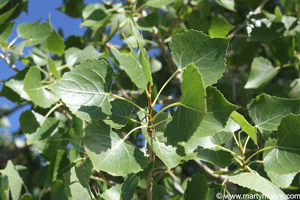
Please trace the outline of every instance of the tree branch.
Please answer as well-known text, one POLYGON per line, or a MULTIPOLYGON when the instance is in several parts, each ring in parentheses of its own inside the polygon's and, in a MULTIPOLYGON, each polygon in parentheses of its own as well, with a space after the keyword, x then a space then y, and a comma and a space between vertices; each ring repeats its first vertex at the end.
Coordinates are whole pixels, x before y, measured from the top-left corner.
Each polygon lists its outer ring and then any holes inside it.
POLYGON ((28 145, 22 148, 17 148, 13 150, 9 153, 9 156, 7 153, 3 154, 0 155, 0 163, 4 163, 7 162, 7 161, 17 157, 22 153, 29 149, 30 145, 28 145))
POLYGON ((194 159, 194 160, 206 173, 217 181, 217 182, 222 183, 226 180, 227 177, 222 175, 214 174, 214 171, 208 167, 208 166, 204 164, 199 160, 194 159))
POLYGON ((162 54, 164 58, 168 63, 171 69, 171 70, 173 74, 176 70, 177 72, 177 67, 175 63, 173 61, 171 55, 167 46, 167 45, 164 44, 163 39, 158 36, 158 31, 156 27, 153 27, 153 30, 152 35, 154 39, 157 43, 159 48, 160 49, 162 54))
MULTIPOLYGON (((8 57, 6 57, 2 54, 0 52, 0 58, 4 59, 7 64, 10 65, 10 61, 8 57)), ((12 65, 11 68, 15 70, 17 72, 21 71, 14 65, 12 65)))
POLYGON ((4 117, 9 115, 18 109, 24 106, 24 104, 22 105, 18 105, 12 109, 10 110, 5 111, 2 113, 0 113, 0 120, 3 116, 4 117))

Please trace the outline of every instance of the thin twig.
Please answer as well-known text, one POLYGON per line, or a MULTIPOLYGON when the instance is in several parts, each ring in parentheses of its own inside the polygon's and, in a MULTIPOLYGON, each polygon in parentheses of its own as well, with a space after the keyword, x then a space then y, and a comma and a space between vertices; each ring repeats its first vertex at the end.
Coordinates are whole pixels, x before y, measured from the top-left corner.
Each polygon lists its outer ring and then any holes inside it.
POLYGON ((115 79, 115 82, 120 91, 123 96, 129 99, 130 99, 126 92, 125 91, 118 81, 115 79))
POLYGON ((12 109, 10 110, 8 110, 2 113, 0 113, 0 120, 3 116, 4 117, 9 115, 18 109, 24 106, 24 104, 22 105, 18 105, 12 109))
POLYGON ((210 169, 207 165, 203 164, 201 161, 194 159, 195 162, 210 176, 214 178, 217 182, 221 183, 225 181, 227 177, 227 176, 216 174, 214 174, 214 170, 210 169))
POLYGON ((107 182, 105 180, 99 177, 98 177, 91 175, 90 178, 91 179, 102 182, 107 182))
MULTIPOLYGON (((0 58, 4 59, 7 64, 10 65, 10 62, 9 58, 4 56, 4 55, 0 53, 0 58)), ((17 69, 15 65, 12 65, 11 68, 15 70, 17 72, 21 71, 18 69, 18 67, 17 69)))
POLYGON ((6 83, 4 81, 0 80, 0 83, 2 84, 6 83))

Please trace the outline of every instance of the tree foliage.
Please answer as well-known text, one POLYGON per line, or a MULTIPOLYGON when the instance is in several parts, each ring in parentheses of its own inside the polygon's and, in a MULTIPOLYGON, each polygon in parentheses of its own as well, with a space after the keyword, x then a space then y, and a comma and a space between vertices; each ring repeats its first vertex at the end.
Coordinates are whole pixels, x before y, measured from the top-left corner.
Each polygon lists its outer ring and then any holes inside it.
POLYGON ((0 195, 2 200, 33 199, 174 199, 229 199, 231 194, 262 195, 272 200, 299 193, 300 151, 300 87, 299 83, 300 45, 299 2, 292 0, 257 0, 253 1, 235 0, 164 0, 108 1, 86 5, 82 0, 64 0, 60 11, 73 18, 82 18, 81 26, 88 27, 83 37, 72 35, 65 39, 62 31, 53 30, 50 20, 16 24, 12 21, 23 11, 27 12, 27 0, 1 0, 0 5, 0 56, 16 74, 7 80, 1 80, 2 88, 0 95, 15 103, 16 107, 12 109, 4 107, 0 109, 0 126, 3 131, 9 124, 7 116, 23 105, 30 105, 30 109, 20 114, 20 132, 0 135, 0 195), (16 140, 20 135, 26 138, 25 146, 18 146, 16 140), (14 26, 17 31, 17 38, 9 38, 14 26), (15 63, 20 60, 26 67, 21 71, 15 63), (111 44, 112 37, 119 37, 119 44, 111 44), (33 50, 27 55, 23 47, 29 47, 33 50))

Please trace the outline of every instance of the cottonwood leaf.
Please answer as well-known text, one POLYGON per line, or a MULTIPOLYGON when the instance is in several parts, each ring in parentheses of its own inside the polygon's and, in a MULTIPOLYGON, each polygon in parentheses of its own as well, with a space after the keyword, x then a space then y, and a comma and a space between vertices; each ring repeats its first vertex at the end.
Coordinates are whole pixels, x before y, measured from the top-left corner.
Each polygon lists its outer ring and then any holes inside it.
POLYGON ((104 193, 100 194, 101 197, 106 200, 113 200, 120 199, 122 190, 122 184, 118 184, 116 185, 115 185, 105 191, 104 193))
POLYGON ((235 111, 235 112, 232 113, 231 116, 240 126, 242 130, 243 131, 249 135, 254 142, 256 145, 257 143, 257 137, 256 133, 257 135, 256 127, 251 126, 248 121, 244 118, 244 116, 235 111))
POLYGON ((108 62, 104 60, 87 59, 73 69, 72 71, 65 73, 63 77, 57 82, 49 86, 62 100, 73 113, 78 117, 84 120, 89 121, 93 119, 104 119, 111 114, 110 110, 111 106, 109 102, 109 97, 112 81, 112 68, 108 62))
POLYGON ((210 27, 208 31, 210 36, 213 38, 218 37, 226 37, 230 31, 234 28, 222 15, 218 14, 217 14, 212 17, 210 27))
POLYGON ((164 6, 168 5, 175 2, 175 0, 148 0, 146 4, 152 7, 156 8, 160 8, 164 6))
POLYGON ((133 110, 133 108, 132 104, 128 103, 128 102, 117 99, 114 99, 116 100, 110 102, 112 107, 111 110, 112 115, 105 119, 104 122, 109 125, 113 128, 119 129, 125 126, 127 123, 128 118, 131 114, 133 110))
POLYGON ((262 57, 259 57, 254 59, 251 65, 251 70, 246 84, 244 87, 244 88, 249 89, 253 89, 258 88, 265 85, 271 81, 278 73, 280 69, 280 67, 278 67, 274 68, 272 64, 269 60, 262 57))
POLYGON ((1 14, 0 17, 0 24, 1 24, 11 16, 12 16, 14 12, 19 5, 17 3, 15 6, 6 12, 1 14))
POLYGON ((186 192, 185 190, 183 199, 186 200, 196 200, 194 199, 201 200, 205 200, 207 196, 208 192, 208 187, 207 182, 203 174, 195 174, 189 182, 188 180, 186 192))
POLYGON ((225 8, 229 9, 227 10, 235 11, 234 7, 235 5, 235 4, 234 0, 216 0, 217 3, 225 8))
POLYGON ((130 173, 136 173, 142 170, 147 164, 147 160, 141 151, 135 148, 128 144, 115 133, 112 131, 110 126, 101 121, 95 121, 88 125, 85 131, 86 133, 84 140, 85 145, 87 153, 96 168, 114 175, 125 176, 130 173))
POLYGON ((84 169, 81 165, 81 167, 74 167, 76 166, 72 167, 70 171, 65 174, 65 179, 68 184, 72 197, 73 200, 84 200, 82 199, 88 200, 92 200, 90 187, 89 186, 89 177, 86 177, 86 174, 84 169))
POLYGON ((92 46, 88 46, 81 50, 77 48, 73 47, 72 47, 66 50, 65 55, 65 59, 68 66, 72 66, 81 62, 86 59, 89 59, 98 58, 102 55, 92 46))
POLYGON ((203 85, 201 76, 199 72, 193 64, 189 64, 183 72, 183 79, 181 87, 182 92, 182 96, 179 103, 176 111, 171 122, 167 126, 164 134, 167 139, 168 143, 172 145, 177 145, 178 142, 187 141, 195 133, 206 113, 206 102, 205 97, 206 93, 203 85))
POLYGON ((39 106, 44 108, 48 108, 59 100, 59 98, 50 91, 46 90, 43 85, 42 82, 40 71, 35 67, 31 67, 27 73, 24 79, 24 90, 28 95, 33 102, 39 106))
POLYGON ((4 23, 0 25, 0 45, 2 46, 1 42, 2 43, 8 42, 7 41, 9 38, 11 34, 14 24, 14 22, 7 22, 9 23, 4 23))
POLYGON ((271 198, 269 199, 271 200, 278 200, 283 199, 280 197, 285 197, 285 193, 280 190, 276 185, 265 178, 260 176, 260 175, 248 172, 244 172, 236 175, 229 176, 228 181, 239 185, 247 188, 252 189, 258 192, 260 192, 264 195, 271 198))
POLYGON ((52 27, 50 23, 49 22, 45 22, 41 24, 40 23, 40 19, 39 21, 32 23, 25 23, 18 25, 17 30, 18 36, 22 38, 27 39, 23 42, 24 46, 33 46, 42 42, 46 40, 52 33, 52 27))
POLYGON ((282 119, 284 117, 291 113, 295 114, 299 114, 300 99, 287 99, 270 96, 266 94, 263 94, 258 96, 247 105, 251 119, 254 121, 255 125, 261 132, 266 131, 271 131, 276 130, 282 119))
POLYGON ((22 183, 23 185, 24 183, 21 177, 18 172, 15 168, 13 163, 10 159, 7 163, 6 167, 4 169, 0 170, 1 174, 6 175, 8 178, 8 182, 11 193, 12 198, 13 200, 17 200, 19 199, 22 187, 22 183))
POLYGON ((297 173, 292 173, 280 175, 271 171, 268 171, 267 174, 271 181, 279 187, 282 188, 286 188, 290 186, 293 180, 297 173))
POLYGON ((127 176, 123 184, 122 183, 121 194, 121 198, 125 200, 126 199, 130 200, 131 199, 132 199, 139 181, 139 177, 132 173, 127 176))
POLYGON ((171 54, 174 61, 178 68, 183 69, 192 62, 198 69, 203 79, 204 88, 217 82, 218 79, 221 78, 223 73, 225 69, 225 56, 228 45, 229 39, 227 38, 215 38, 213 39, 201 32, 192 30, 190 30, 177 35, 171 43, 170 41, 170 48, 172 52, 171 54))
POLYGON ((143 91, 147 89, 148 79, 147 81, 148 77, 145 73, 142 65, 140 64, 138 56, 137 56, 132 48, 131 49, 129 54, 122 53, 118 51, 115 47, 111 46, 110 48, 112 52, 118 61, 124 68, 126 72, 131 79, 136 85, 137 87, 143 91))
POLYGON ((277 143, 271 151, 265 153, 264 159, 264 163, 265 171, 272 172, 276 173, 280 175, 299 172, 300 170, 300 159, 299 161, 300 153, 300 115, 294 115, 290 114, 282 119, 281 123, 278 127, 277 135, 278 139, 277 143))
POLYGON ((52 53, 60 55, 64 53, 65 51, 65 47, 63 38, 54 30, 53 30, 50 36, 42 43, 42 47, 48 51, 50 53, 52 53))

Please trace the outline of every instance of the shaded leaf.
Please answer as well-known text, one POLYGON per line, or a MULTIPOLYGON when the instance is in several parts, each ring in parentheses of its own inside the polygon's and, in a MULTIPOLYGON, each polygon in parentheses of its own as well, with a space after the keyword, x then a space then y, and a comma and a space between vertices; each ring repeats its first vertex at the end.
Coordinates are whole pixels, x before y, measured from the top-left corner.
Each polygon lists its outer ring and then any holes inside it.
POLYGON ((121 192, 121 198, 125 200, 129 199, 128 200, 132 199, 136 188, 138 184, 139 178, 134 174, 129 174, 122 185, 121 192))
POLYGON ((190 30, 177 35, 174 39, 169 45, 172 52, 171 54, 176 65, 181 69, 185 68, 188 64, 193 63, 197 67, 203 78, 203 83, 204 87, 206 87, 217 82, 218 79, 221 78, 225 68, 225 56, 228 44, 228 38, 216 38, 212 39, 204 33, 198 31, 190 30))
POLYGON ((47 63, 48 67, 53 75, 58 79, 62 78, 61 77, 57 70, 55 62, 48 54, 47 59, 47 63))
POLYGON ((147 2, 147 6, 148 5, 155 8, 160 8, 164 6, 168 5, 175 2, 175 0, 148 0, 147 2))
POLYGON ((104 193, 100 194, 101 197, 106 200, 113 200, 120 199, 122 190, 122 185, 120 184, 116 184, 118 185, 113 186, 105 191, 104 193))
POLYGON ((278 127, 277 135, 278 139, 277 143, 271 151, 265 152, 264 159, 265 172, 273 172, 280 175, 299 172, 300 170, 300 159, 299 161, 300 153, 300 115, 294 115, 290 114, 282 119, 281 123, 278 127))
POLYGON ((128 102, 117 99, 114 100, 110 102, 110 103, 112 107, 111 110, 112 115, 105 119, 104 122, 109 125, 113 128, 119 129, 125 126, 127 123, 128 118, 133 110, 133 108, 132 104, 128 103, 128 102))
POLYGON ((251 138, 254 142, 256 144, 257 144, 256 127, 251 126, 248 122, 244 117, 244 116, 235 111, 231 114, 231 116, 240 126, 243 132, 247 133, 251 138))
POLYGON ((269 196, 271 200, 280 200, 283 195, 285 198, 285 193, 280 190, 277 186, 265 178, 261 177, 260 175, 248 172, 244 172, 239 174, 230 176, 229 177, 228 181, 253 190, 260 192, 266 196, 268 197, 269 196))
POLYGON ((65 4, 60 8, 59 9, 67 15, 74 18, 78 18, 81 17, 82 13, 83 8, 84 10, 85 4, 84 5, 83 0, 67 0, 65 4))
POLYGON ((206 102, 205 97, 206 93, 203 85, 201 76, 198 70, 193 64, 189 64, 183 72, 183 79, 181 87, 182 89, 182 96, 178 105, 178 107, 173 117, 172 121, 168 124, 164 134, 170 144, 175 145, 179 142, 183 141, 187 141, 196 131, 200 124, 200 123, 206 114, 206 102))
POLYGON ((27 39, 23 42, 24 46, 33 46, 40 43, 44 41, 51 35, 52 31, 52 27, 50 23, 49 22, 45 22, 41 24, 40 23, 40 19, 39 21, 32 23, 25 23, 18 25, 17 30, 18 36, 22 38, 27 39))
POLYGON ((8 22, 10 23, 5 23, 0 25, 0 43, 5 43, 7 39, 9 39, 10 36, 13 28, 14 24, 13 22, 8 22))
POLYGON ((88 5, 84 8, 82 13, 83 21, 81 25, 93 28, 95 30, 102 26, 109 20, 111 15, 107 12, 105 6, 102 4, 96 3, 94 4, 90 4, 88 5))
POLYGON ((33 200, 33 197, 29 194, 27 193, 23 195, 19 200, 33 200))
POLYGON ((111 114, 110 110, 111 106, 109 102, 109 95, 111 87, 112 81, 112 68, 109 63, 104 60, 89 59, 84 61, 70 72, 65 73, 63 77, 57 82, 49 86, 53 91, 59 95, 62 100, 76 116, 84 120, 89 121, 93 119, 102 119, 106 118, 106 116, 111 114))
POLYGON ((14 12, 18 6, 18 4, 16 5, 8 11, 4 13, 3 12, 0 16, 0 24, 1 24, 7 20, 11 15, 13 15, 14 12))
POLYGON ((19 199, 22 187, 22 183, 23 185, 24 183, 21 177, 15 168, 13 163, 10 159, 7 163, 6 167, 2 170, 0 170, 1 174, 6 175, 8 178, 8 182, 11 194, 13 200, 17 200, 19 199))
POLYGON ((195 174, 194 176, 193 174, 191 181, 188 181, 187 186, 187 188, 184 194, 184 200, 194 200, 196 199, 201 200, 205 200, 207 196, 208 192, 208 187, 207 182, 203 174, 195 174))
POLYGON ((300 100, 298 99, 293 100, 275 97, 264 94, 258 96, 248 104, 247 109, 248 107, 250 117, 251 117, 254 122, 256 127, 261 131, 271 131, 276 130, 278 125, 279 125, 282 118, 292 113, 294 114, 298 114, 299 112, 300 100))
POLYGON ((52 93, 52 92, 45 89, 42 83, 40 71, 36 68, 35 67, 31 67, 27 73, 24 80, 24 90, 28 95, 33 102, 39 106, 44 108, 48 108, 59 100, 59 98, 52 93))
POLYGON ((128 144, 115 133, 111 129, 108 125, 101 121, 95 121, 86 127, 86 131, 85 129, 86 134, 84 140, 85 145, 87 153, 92 161, 95 167, 99 170, 107 172, 114 175, 118 175, 125 176, 130 173, 135 173, 141 171, 147 164, 147 160, 141 151, 135 148, 128 144))

